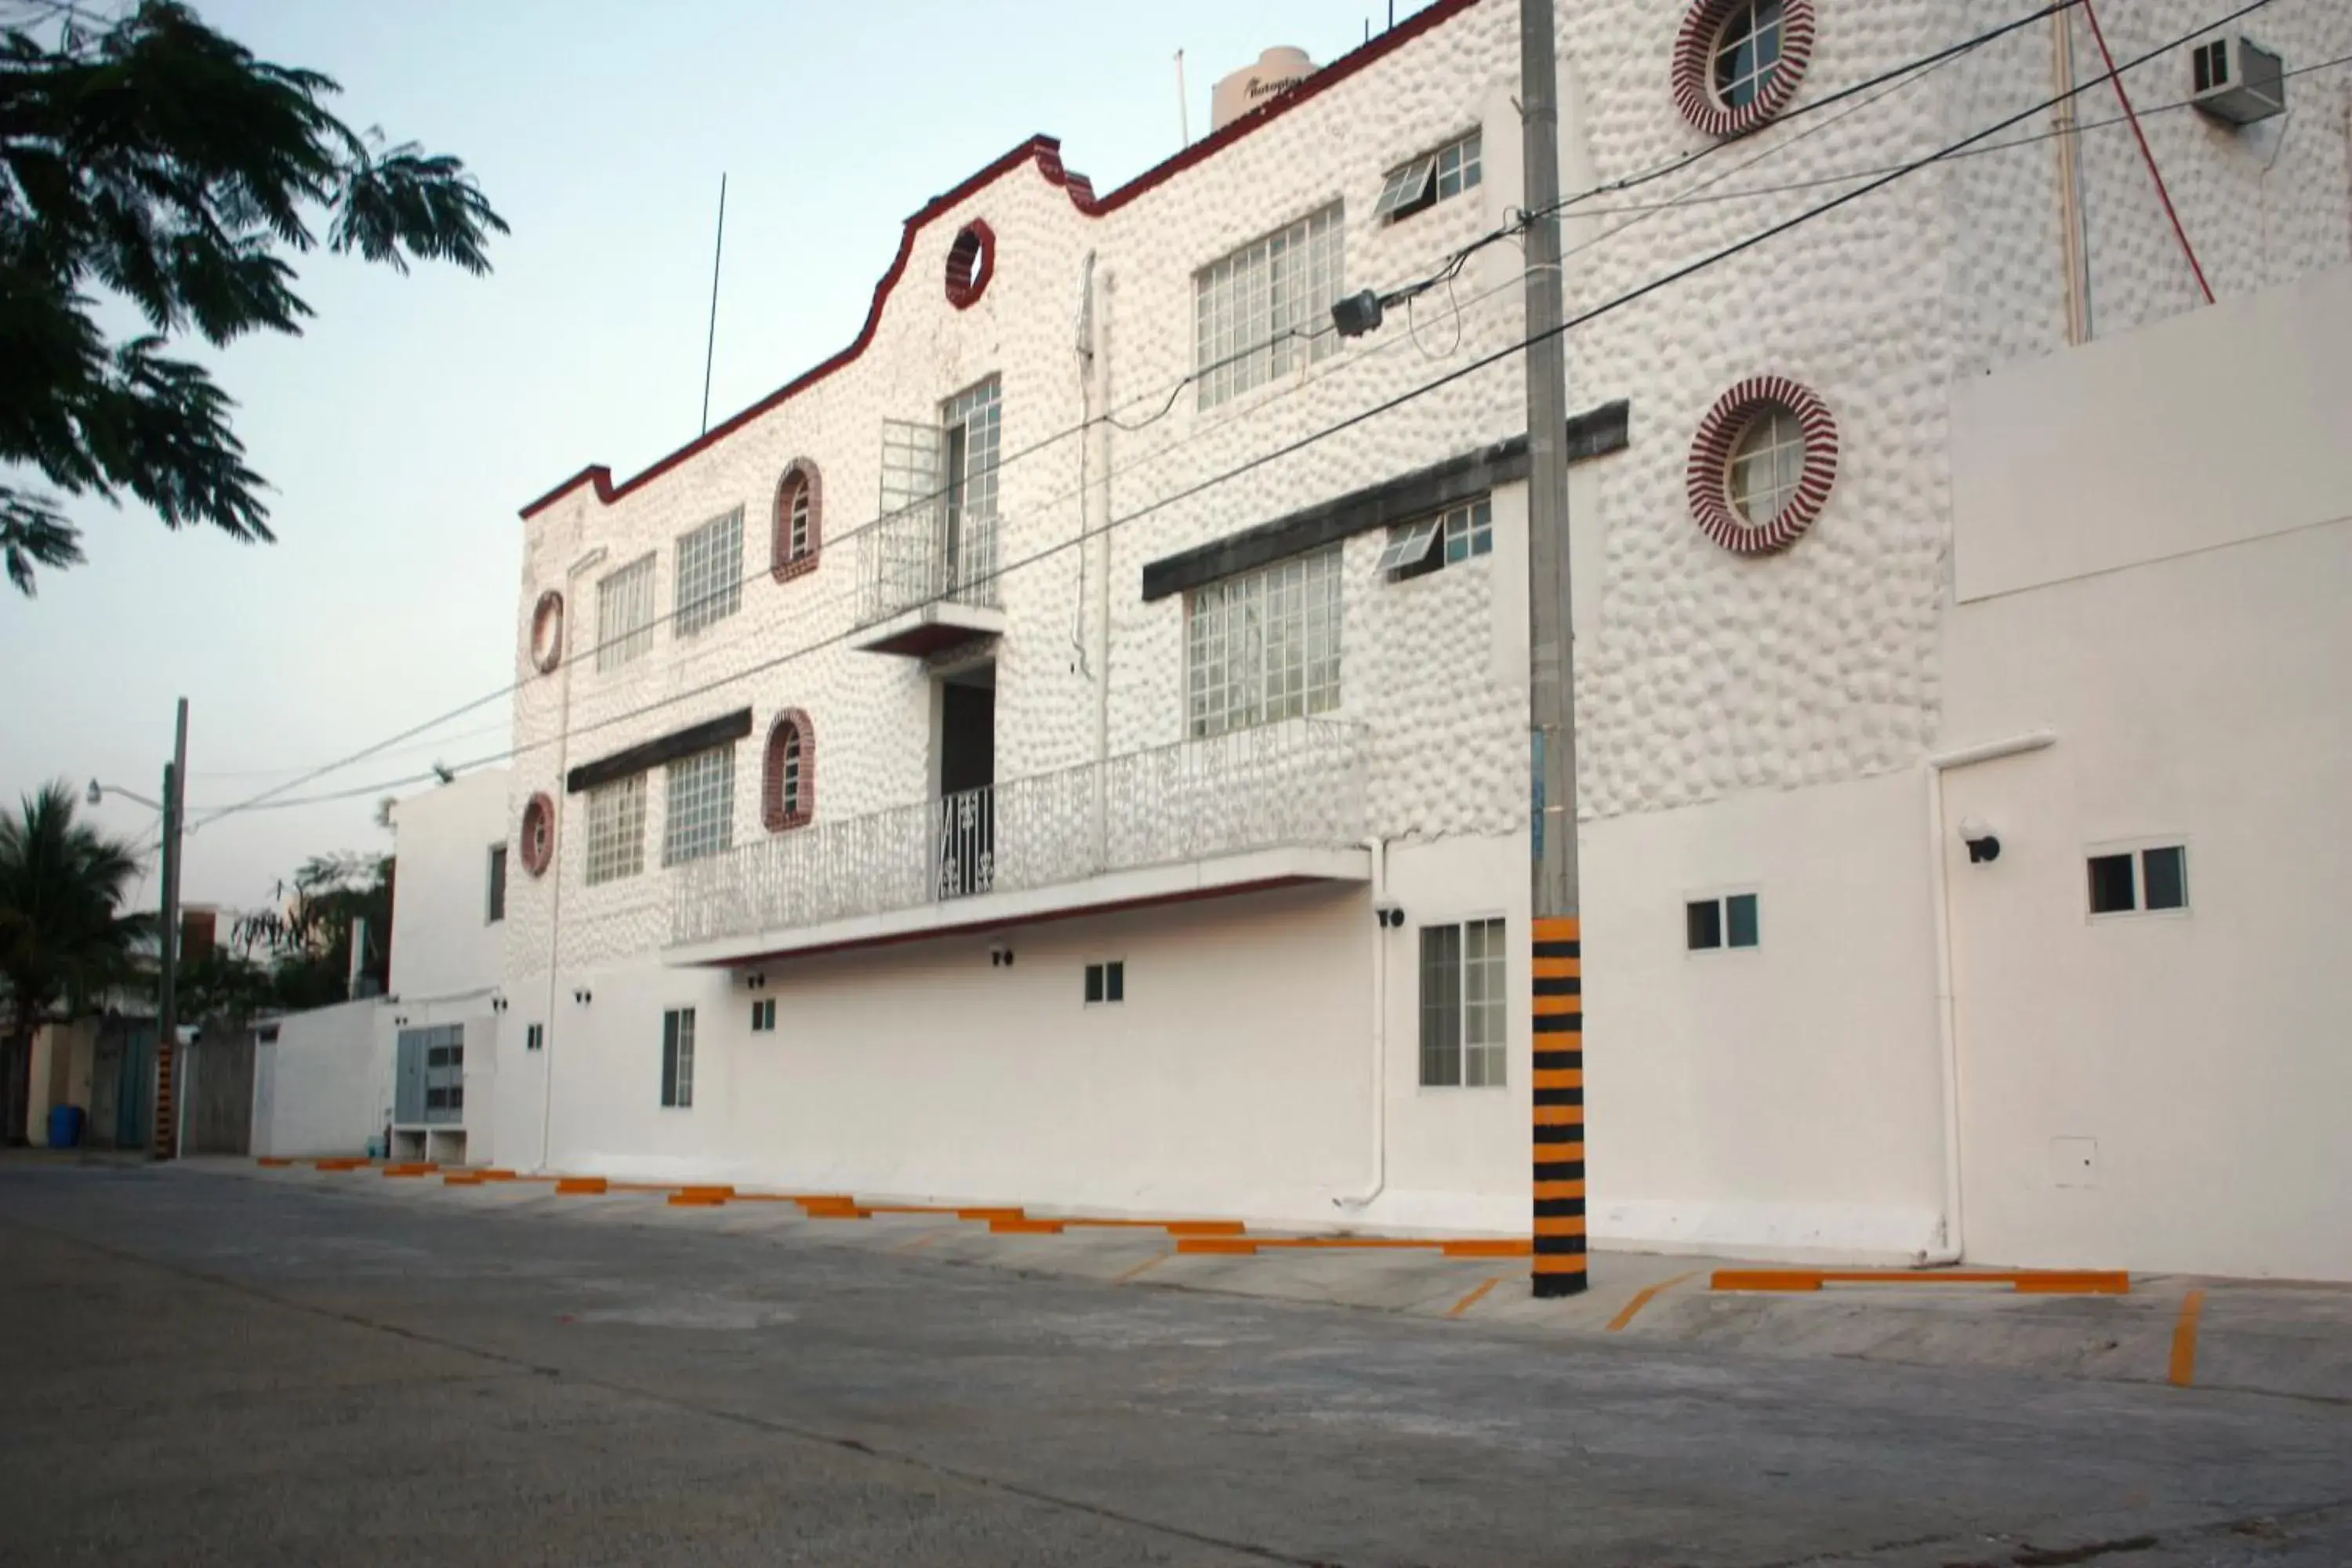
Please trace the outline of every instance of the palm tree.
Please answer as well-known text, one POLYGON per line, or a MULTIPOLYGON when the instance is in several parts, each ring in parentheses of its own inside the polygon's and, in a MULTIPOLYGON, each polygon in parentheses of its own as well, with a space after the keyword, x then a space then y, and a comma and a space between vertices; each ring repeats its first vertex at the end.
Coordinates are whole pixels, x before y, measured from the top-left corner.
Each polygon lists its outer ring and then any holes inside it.
POLYGON ((76 821, 75 791, 59 780, 22 799, 17 814, 0 816, 0 984, 6 989, 6 1032, 0 1036, 0 1102, 8 1113, 0 1130, 9 1141, 21 1141, 32 1036, 39 1024, 61 1005, 68 1015, 85 1008, 129 973, 134 944, 153 929, 149 916, 121 912, 125 889, 140 874, 140 858, 129 843, 76 821))

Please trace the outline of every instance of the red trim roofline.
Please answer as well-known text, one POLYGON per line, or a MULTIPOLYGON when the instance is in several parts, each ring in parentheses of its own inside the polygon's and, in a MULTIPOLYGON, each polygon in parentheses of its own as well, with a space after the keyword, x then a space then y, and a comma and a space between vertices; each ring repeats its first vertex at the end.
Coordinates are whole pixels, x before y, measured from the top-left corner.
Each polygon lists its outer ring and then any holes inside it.
POLYGON ((885 304, 905 272, 918 235, 929 222, 1021 165, 1033 161, 1046 180, 1066 189, 1077 211, 1092 218, 1108 215, 1479 3, 1475 0, 1434 0, 1425 8, 1107 195, 1097 198, 1087 177, 1066 170, 1057 138, 1034 135, 925 205, 905 221, 897 255, 877 287, 864 325, 850 345, 617 486, 607 465, 591 464, 520 510, 528 520, 585 484, 592 486, 600 503, 609 506, 859 358, 876 335, 885 304))

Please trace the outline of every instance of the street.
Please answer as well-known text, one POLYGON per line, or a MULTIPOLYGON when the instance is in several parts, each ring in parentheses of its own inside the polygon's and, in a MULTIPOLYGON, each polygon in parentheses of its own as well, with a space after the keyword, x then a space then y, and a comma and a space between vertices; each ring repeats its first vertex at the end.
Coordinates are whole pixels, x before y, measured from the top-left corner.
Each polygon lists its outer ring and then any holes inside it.
POLYGON ((2319 1568, 2352 1561, 2352 1406, 2326 1400, 1528 1337, 1481 1325, 1055 1279, 830 1246, 801 1230, 760 1237, 479 1212, 171 1170, 0 1166, 0 1330, 12 1415, 0 1446, 0 1557, 16 1563, 824 1563, 1861 1564, 1895 1568, 2078 1563, 2319 1568))

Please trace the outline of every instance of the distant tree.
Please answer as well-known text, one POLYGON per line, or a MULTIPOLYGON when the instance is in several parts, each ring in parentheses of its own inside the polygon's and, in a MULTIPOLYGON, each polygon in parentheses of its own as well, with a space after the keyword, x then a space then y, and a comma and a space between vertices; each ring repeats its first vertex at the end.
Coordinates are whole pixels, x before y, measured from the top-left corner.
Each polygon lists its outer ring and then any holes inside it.
POLYGON ((49 1016, 83 1012, 131 975, 135 945, 153 931, 149 916, 122 912, 124 892, 140 872, 140 858, 131 846, 76 820, 76 792, 58 780, 23 798, 16 814, 0 816, 0 980, 6 991, 6 1033, 0 1037, 0 1100, 10 1118, 5 1129, 12 1139, 22 1136, 23 1082, 35 1029, 49 1016))
MULTIPOLYGON (((326 247, 405 271, 409 258, 449 261, 475 275, 488 272, 487 237, 508 229, 457 159, 357 133, 323 106, 341 89, 321 73, 261 61, 175 0, 140 0, 93 28, 81 24, 87 9, 40 0, 0 0, 0 470, 35 468, 58 491, 146 502, 172 529, 206 523, 244 541, 269 542, 263 479, 247 466, 228 418, 233 403, 199 365, 166 354, 171 338, 192 331, 217 346, 259 328, 296 335, 311 310, 294 291, 293 256, 318 245, 310 219, 323 216, 326 247), (115 342, 99 328, 97 290, 138 310, 150 331, 115 342)), ((84 555, 55 495, 0 482, 0 563, 21 593, 34 593, 37 567, 68 568, 84 555)))
POLYGON ((360 972, 382 988, 387 981, 394 865, 392 858, 349 852, 312 858, 278 887, 278 906, 238 918, 232 931, 232 946, 268 953, 272 1001, 289 1011, 331 1005, 348 998, 354 929, 364 921, 360 972))

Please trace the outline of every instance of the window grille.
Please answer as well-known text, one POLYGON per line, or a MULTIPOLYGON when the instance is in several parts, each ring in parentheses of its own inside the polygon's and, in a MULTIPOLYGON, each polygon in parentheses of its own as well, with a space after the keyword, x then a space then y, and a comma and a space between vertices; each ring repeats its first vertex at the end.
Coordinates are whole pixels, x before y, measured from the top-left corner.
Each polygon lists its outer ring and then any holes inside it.
POLYGON ((1195 274, 1198 405, 1204 410, 1335 351, 1338 342, 1327 313, 1344 288, 1342 205, 1337 203, 1222 258, 1195 274))
POLYGON ((1332 710, 1340 703, 1340 551, 1335 547, 1244 574, 1197 591, 1188 600, 1188 726, 1195 738, 1332 710))

